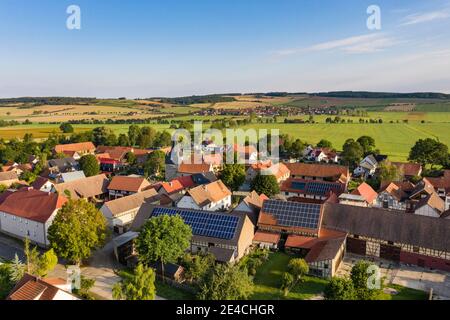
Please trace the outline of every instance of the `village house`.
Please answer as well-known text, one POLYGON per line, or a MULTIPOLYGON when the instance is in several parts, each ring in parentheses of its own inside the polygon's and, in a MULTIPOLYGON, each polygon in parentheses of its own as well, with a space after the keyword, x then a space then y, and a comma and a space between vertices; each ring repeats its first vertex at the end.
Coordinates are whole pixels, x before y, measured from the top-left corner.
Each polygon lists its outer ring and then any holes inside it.
POLYGON ((13 171, 10 171, 6 172, 0 172, 0 185, 10 188, 9 187, 12 185, 20 182, 19 177, 17 173, 13 171))
POLYGON ((86 177, 83 171, 79 170, 81 171, 74 171, 61 173, 56 179, 57 184, 58 183, 61 183, 73 181, 86 178, 86 177))
POLYGON ((187 176, 195 174, 199 174, 203 173, 214 172, 213 166, 211 164, 203 163, 188 163, 182 162, 179 166, 177 170, 177 177, 182 176, 187 176))
POLYGON ((102 201, 108 193, 107 187, 109 183, 108 178, 103 174, 93 176, 82 179, 54 185, 52 191, 57 193, 61 195, 69 196, 75 200, 81 199, 85 199, 96 202, 102 201))
POLYGON ((445 210, 445 201, 440 198, 436 192, 434 192, 420 199, 414 206, 414 214, 432 217, 439 218, 441 217, 445 210))
POLYGON ((258 159, 258 152, 257 148, 253 145, 244 146, 236 144, 234 144, 233 149, 234 153, 238 154, 238 159, 244 163, 248 165, 257 163, 258 159))
POLYGON ((309 161, 319 162, 330 163, 338 163, 340 160, 340 154, 336 152, 336 151, 329 148, 312 148, 305 156, 305 158, 309 161))
POLYGON ((56 300, 60 301, 65 300, 81 300, 71 293, 71 284, 67 282, 67 280, 59 278, 42 278, 33 276, 27 273, 22 277, 11 291, 6 299, 7 300, 56 300))
POLYGON ((335 182, 339 182, 345 184, 345 190, 347 189, 347 185, 350 179, 350 175, 348 167, 339 165, 321 164, 294 163, 288 163, 284 165, 286 165, 290 171, 290 178, 297 178, 307 180, 313 180, 335 182))
POLYGON ((432 185, 440 197, 444 199, 450 192, 450 170, 444 170, 443 176, 439 177, 429 177, 427 178, 428 182, 432 185))
POLYGON ((113 200, 105 202, 100 210, 107 220, 109 227, 113 229, 117 233, 121 234, 127 231, 128 227, 130 226, 142 204, 148 201, 154 204, 158 204, 159 197, 155 189, 150 189, 141 192, 126 196, 113 200))
POLYGON ((287 234, 285 245, 286 250, 294 252, 305 258, 310 268, 310 274, 321 277, 330 278, 334 276, 345 254, 346 232, 330 230, 322 227, 323 204, 295 202, 276 200, 265 200, 260 213, 257 224, 258 230, 255 235, 254 242, 261 242, 263 246, 274 248, 278 243, 270 243, 268 239, 277 240, 273 234, 287 234))
POLYGON ((362 160, 360 161, 359 166, 355 169, 353 173, 355 177, 362 177, 366 179, 374 175, 379 166, 379 164, 387 159, 387 156, 383 155, 372 155, 372 154, 367 156, 362 160))
POLYGON ((149 218, 157 217, 163 215, 170 215, 168 216, 180 215, 186 224, 190 225, 193 234, 189 250, 192 254, 201 253, 211 253, 216 259, 216 261, 226 263, 232 263, 239 260, 250 251, 254 234, 254 226, 245 213, 234 212, 232 213, 223 213, 186 209, 169 208, 148 204, 144 204, 139 211, 132 226, 132 230, 138 231, 149 218))
POLYGON ((290 178, 283 183, 280 189, 281 193, 287 198, 294 197, 300 197, 312 199, 322 200, 326 200, 333 193, 338 196, 344 192, 345 192, 345 184, 338 182, 331 182, 320 180, 309 180, 297 178, 290 178))
POLYGON ((420 267, 450 271, 450 238, 448 234, 450 227, 450 219, 438 219, 421 215, 404 213, 403 211, 387 210, 379 208, 366 208, 326 203, 324 209, 322 224, 325 228, 348 233, 346 247, 347 252, 359 255, 384 259, 400 263, 416 265, 420 267))
POLYGON ((34 188, 32 189, 39 190, 45 192, 51 192, 53 187, 54 183, 52 182, 47 178, 39 176, 35 180, 31 185, 34 188))
POLYGON ((402 185, 395 182, 390 182, 392 183, 387 184, 381 189, 375 202, 374 207, 377 207, 387 209, 400 210, 405 211, 407 207, 407 201, 409 197, 407 193, 402 189, 402 185))
MULTIPOLYGON (((243 199, 234 210, 234 211, 243 212, 253 213, 257 215, 260 211, 262 207, 264 200, 268 200, 269 198, 264 194, 260 194, 260 195, 255 191, 251 191, 250 194, 243 199)), ((256 225, 256 220, 255 223, 256 225)))
POLYGON ((122 197, 141 192, 145 190, 150 187, 150 183, 147 179, 143 177, 125 176, 114 176, 108 186, 109 198, 114 199, 122 197))
POLYGON ((375 204, 378 196, 377 192, 368 184, 364 182, 363 183, 359 185, 356 189, 352 191, 352 195, 354 195, 361 196, 367 204, 367 206, 371 206, 375 204))
POLYGON ((419 164, 415 163, 395 162, 390 163, 397 168, 397 169, 406 180, 408 180, 415 177, 420 177, 422 173, 422 166, 419 164))
POLYGON ((251 164, 247 170, 246 175, 246 181, 251 182, 258 174, 263 175, 274 175, 278 183, 281 183, 289 178, 290 172, 286 165, 282 163, 274 163, 269 160, 269 161, 254 163, 256 164, 251 164))
POLYGON ((13 192, 3 199, 0 205, 0 230, 4 233, 23 240, 27 238, 32 242, 42 247, 48 247, 49 244, 47 236, 47 231, 58 211, 67 201, 65 197, 52 193, 39 191, 32 188, 23 188, 18 191, 13 192))
POLYGON ((78 161, 73 158, 64 158, 62 159, 52 159, 47 161, 47 169, 45 170, 43 175, 46 176, 50 177, 52 179, 56 179, 58 175, 62 173, 76 171, 80 170, 80 167, 78 161))
POLYGON ((210 211, 225 210, 229 209, 231 205, 231 191, 225 186, 221 180, 217 181, 209 184, 203 185, 190 189, 186 193, 177 204, 177 208, 182 208, 204 210, 210 211))
POLYGON ((68 157, 72 157, 76 154, 77 157, 81 157, 87 154, 94 154, 96 149, 95 145, 91 142, 82 142, 80 143, 64 144, 56 145, 53 150, 54 155, 59 154, 64 154, 68 157))
POLYGON ((196 183, 193 181, 192 176, 181 176, 183 177, 178 177, 168 182, 163 182, 159 184, 158 189, 158 193, 161 194, 171 195, 177 193, 183 193, 190 188, 195 187, 196 183))

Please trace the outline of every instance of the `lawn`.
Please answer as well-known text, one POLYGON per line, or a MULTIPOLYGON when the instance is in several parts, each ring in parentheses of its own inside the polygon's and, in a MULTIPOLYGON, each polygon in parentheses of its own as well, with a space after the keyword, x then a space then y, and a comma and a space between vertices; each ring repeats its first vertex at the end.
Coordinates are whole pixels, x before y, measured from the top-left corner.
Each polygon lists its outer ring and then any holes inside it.
POLYGON ((195 299, 195 295, 185 290, 170 285, 166 283, 162 283, 162 281, 158 279, 155 282, 156 288, 156 292, 157 296, 170 300, 193 300, 195 299))
POLYGON ((308 299, 314 296, 322 293, 327 283, 327 280, 313 277, 304 277, 304 281, 296 286, 288 295, 287 297, 284 297, 280 289, 283 274, 287 269, 287 264, 292 257, 282 252, 277 252, 275 253, 271 253, 268 261, 259 268, 254 279, 255 287, 254 293, 251 298, 253 300, 268 300, 291 299, 308 299))
POLYGON ((427 293, 423 291, 405 287, 398 285, 392 284, 387 287, 393 288, 399 292, 395 295, 391 295, 391 300, 428 300, 428 295, 427 293))

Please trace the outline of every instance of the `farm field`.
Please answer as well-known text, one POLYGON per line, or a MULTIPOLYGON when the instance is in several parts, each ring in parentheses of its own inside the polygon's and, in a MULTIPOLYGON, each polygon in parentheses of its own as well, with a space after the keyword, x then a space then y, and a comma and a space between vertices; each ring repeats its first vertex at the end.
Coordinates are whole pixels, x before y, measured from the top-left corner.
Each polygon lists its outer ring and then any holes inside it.
MULTIPOLYGON (((279 129, 281 133, 285 133, 301 139, 309 143, 314 144, 322 139, 326 139, 332 142, 334 147, 339 150, 342 146, 346 139, 351 138, 355 139, 362 135, 368 135, 373 137, 376 141, 377 148, 383 153, 389 155, 392 160, 405 161, 411 148, 418 139, 429 138, 437 138, 442 142, 450 146, 450 123, 410 123, 406 124, 402 123, 364 124, 294 124, 275 123, 271 124, 252 124, 242 128, 245 129, 279 129)), ((58 125, 40 124, 32 124, 0 128, 0 138, 7 139, 18 138, 22 138, 25 133, 32 133, 35 139, 46 138, 53 131, 59 132, 58 125)), ((117 135, 128 131, 129 124, 109 124, 104 126, 111 128, 117 135)), ((89 125, 74 125, 76 133, 77 132, 90 130, 100 125, 91 124, 89 125)), ((150 124, 150 126, 160 131, 165 130, 171 131, 168 124, 150 124)), ((208 128, 207 123, 202 126, 208 128)))

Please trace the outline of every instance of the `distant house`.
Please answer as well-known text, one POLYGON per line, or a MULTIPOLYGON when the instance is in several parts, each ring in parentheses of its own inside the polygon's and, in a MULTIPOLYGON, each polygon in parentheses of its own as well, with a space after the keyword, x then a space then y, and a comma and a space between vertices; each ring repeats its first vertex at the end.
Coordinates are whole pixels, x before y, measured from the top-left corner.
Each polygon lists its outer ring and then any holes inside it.
POLYGON ((211 164, 203 163, 195 164, 197 163, 188 163, 182 162, 179 166, 177 172, 177 176, 184 176, 203 173, 214 172, 213 166, 211 164))
POLYGON ((138 231, 147 220, 156 217, 163 215, 179 215, 192 229, 193 236, 191 240, 189 251, 193 253, 212 253, 218 262, 232 263, 239 260, 250 251, 254 234, 255 227, 245 213, 240 213, 236 212, 230 213, 222 213, 198 210, 170 208, 158 206, 156 207, 149 204, 144 204, 139 211, 132 226, 132 230, 138 231))
POLYGON ((204 210, 210 211, 225 210, 229 209, 231 205, 231 191, 225 186, 221 180, 205 185, 203 185, 190 189, 177 204, 178 208, 182 208, 204 210))
POLYGON ((386 160, 388 156, 384 155, 371 155, 373 154, 366 156, 364 159, 360 161, 359 166, 355 169, 353 173, 356 177, 360 177, 367 178, 373 176, 378 168, 381 162, 386 160))
POLYGON ((357 195, 362 197, 367 204, 367 206, 371 206, 375 204, 378 196, 377 192, 368 184, 364 182, 358 186, 354 191, 353 189, 352 195, 357 195))
POLYGON ((42 177, 38 176, 32 184, 33 189, 38 190, 45 192, 51 192, 54 184, 47 178, 42 177))
POLYGON ((47 174, 50 178, 54 179, 61 173, 69 172, 74 171, 78 171, 80 168, 78 161, 73 158, 65 158, 63 159, 53 159, 48 161, 47 164, 48 171, 47 174))
POLYGON ((150 189, 127 196, 122 197, 104 203, 100 210, 107 220, 110 227, 114 229, 115 232, 120 233, 126 232, 128 227, 133 221, 139 209, 145 201, 150 201, 152 203, 157 203, 159 198, 157 193, 154 189, 150 189))
POLYGON ((233 149, 233 150, 237 155, 238 153, 238 158, 242 160, 245 164, 253 164, 257 163, 258 159, 258 152, 257 148, 253 145, 244 146, 236 144, 234 144, 233 149))
POLYGON ((427 179, 432 186, 433 184, 433 186, 435 190, 441 198, 445 198, 448 193, 449 195, 450 191, 450 170, 444 170, 444 174, 440 177, 427 177, 427 179))
POLYGON ((249 195, 244 198, 234 210, 234 211, 245 212, 254 213, 258 214, 262 207, 264 200, 268 200, 269 198, 264 194, 258 195, 257 191, 252 191, 249 195))
POLYGON ((338 196, 338 203, 346 205, 364 207, 368 207, 368 204, 364 197, 360 195, 344 193, 338 196))
POLYGON ((95 145, 91 142, 83 142, 79 143, 65 144, 56 145, 53 150, 54 154, 67 154, 68 157, 73 157, 74 153, 76 153, 81 157, 87 154, 94 154, 96 149, 95 145))
POLYGON ((183 176, 174 179, 168 182, 164 182, 160 184, 158 191, 159 194, 163 194, 170 195, 176 193, 183 193, 188 189, 196 186, 192 178, 192 176, 183 176))
POLYGON ((336 151, 329 148, 312 148, 305 156, 305 158, 310 161, 318 162, 333 163, 338 163, 340 160, 340 154, 336 152, 336 151))
POLYGON ((405 179, 409 179, 415 177, 421 176, 422 172, 422 167, 420 164, 414 163, 394 162, 390 163, 395 166, 404 177, 405 179))
POLYGON ((10 187, 12 184, 19 183, 19 180, 20 181, 17 173, 13 171, 10 171, 6 172, 0 172, 0 185, 7 186, 5 187, 10 187))
POLYGON ((310 180, 295 178, 290 178, 282 184, 280 190, 283 195, 287 197, 302 197, 312 199, 324 200, 328 198, 333 193, 338 196, 344 192, 345 192, 345 184, 338 182, 331 182, 320 180, 310 180))
POLYGON ((345 184, 345 190, 347 187, 348 182, 350 179, 350 175, 348 167, 339 165, 321 164, 294 163, 286 163, 287 168, 290 170, 290 174, 291 178, 296 178, 308 180, 314 180, 336 182, 340 182, 345 184))
POLYGON ((378 207, 386 209, 400 210, 404 211, 407 207, 406 202, 409 198, 407 193, 403 190, 399 184, 392 182, 382 188, 377 197, 374 207, 378 207))
POLYGON ((108 187, 109 181, 105 174, 101 174, 99 175, 93 176, 82 179, 54 185, 52 192, 55 192, 61 195, 70 195, 71 198, 75 200, 83 198, 88 200, 97 201, 101 200, 105 198, 108 192, 107 185, 108 187))
POLYGON ((427 216, 431 217, 440 218, 443 213, 444 213, 445 209, 445 203, 434 191, 433 193, 426 196, 426 197, 422 198, 415 204, 414 209, 415 214, 427 216))
POLYGON ((86 178, 86 177, 83 171, 73 171, 71 172, 67 172, 61 173, 59 177, 57 178, 57 182, 60 183, 68 182, 86 178))
POLYGON ((14 192, 7 196, 0 205, 0 230, 5 233, 17 238, 22 239, 28 238, 32 242, 42 247, 47 247, 49 244, 47 237, 47 231, 51 224, 57 212, 67 201, 65 197, 52 193, 44 192, 32 189, 23 188, 16 192, 14 192))
POLYGON ((128 152, 132 153, 137 157, 139 163, 139 159, 144 158, 144 162, 147 155, 154 151, 151 150, 141 149, 131 147, 113 146, 98 146, 96 150, 97 154, 104 158, 109 158, 109 159, 118 161, 123 163, 126 162, 126 156, 128 152))
POLYGON ((121 161, 108 158, 100 157, 96 159, 98 159, 100 167, 100 169, 102 172, 111 173, 117 172, 123 168, 123 164, 121 161))
POLYGON ((109 196, 112 200, 118 198, 141 192, 150 187, 150 183, 146 178, 142 177, 120 176, 114 176, 108 186, 109 196))
POLYGON ((290 172, 286 165, 282 163, 273 164, 272 161, 268 161, 264 162, 260 162, 250 165, 246 173, 246 181, 251 182, 258 174, 265 175, 274 175, 278 183, 280 183, 288 179, 290 175, 290 172))
POLYGON ((261 231, 257 231, 254 236, 253 241, 253 243, 261 248, 273 249, 277 249, 281 238, 281 235, 277 233, 265 232, 261 231))
POLYGON ((58 278, 46 278, 42 279, 26 273, 13 288, 6 299, 7 300, 81 300, 71 293, 71 284, 66 281, 66 280, 58 278))

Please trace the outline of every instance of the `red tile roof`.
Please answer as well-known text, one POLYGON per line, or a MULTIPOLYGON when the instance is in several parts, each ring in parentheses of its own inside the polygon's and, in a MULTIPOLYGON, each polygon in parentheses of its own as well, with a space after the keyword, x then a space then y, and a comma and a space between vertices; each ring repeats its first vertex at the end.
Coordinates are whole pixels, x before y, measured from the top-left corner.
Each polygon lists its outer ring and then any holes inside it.
POLYGON ((272 233, 260 231, 257 231, 254 236, 253 241, 259 243, 259 242, 276 244, 280 241, 281 235, 276 233, 272 233))
POLYGON ((82 152, 86 151, 93 152, 95 151, 95 145, 91 142, 80 142, 82 143, 64 144, 60 145, 56 145, 54 149, 56 153, 61 153, 73 151, 76 152, 82 152))
POLYGON ((211 172, 212 168, 210 164, 202 163, 203 164, 187 163, 181 163, 178 169, 179 174, 180 173, 185 173, 189 174, 202 173, 211 172))
POLYGON ((55 210, 60 208, 67 202, 66 198, 57 194, 44 192, 32 189, 26 189, 25 188, 13 193, 6 198, 0 206, 0 211, 23 218, 43 223, 47 221, 55 210))
POLYGON ((112 180, 108 186, 108 190, 117 190, 133 192, 139 192, 146 188, 150 186, 150 184, 147 179, 138 177, 118 176, 114 176, 112 180))
POLYGON ((363 197, 366 201, 367 203, 372 204, 374 201, 378 196, 377 192, 374 190, 373 189, 371 186, 364 182, 356 189, 351 193, 354 195, 359 195, 363 197))
POLYGON ((161 187, 169 194, 170 194, 181 191, 185 189, 191 188, 195 186, 195 184, 191 176, 182 176, 184 177, 179 177, 174 179, 169 182, 165 182, 161 183, 161 187))
POLYGON ((339 165, 317 164, 295 163, 286 163, 286 165, 290 171, 292 176, 318 177, 321 178, 332 178, 336 181, 343 176, 348 179, 350 175, 348 167, 339 165))

